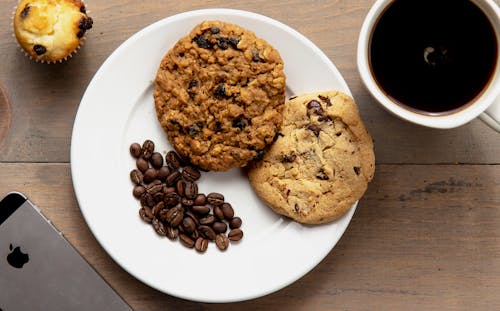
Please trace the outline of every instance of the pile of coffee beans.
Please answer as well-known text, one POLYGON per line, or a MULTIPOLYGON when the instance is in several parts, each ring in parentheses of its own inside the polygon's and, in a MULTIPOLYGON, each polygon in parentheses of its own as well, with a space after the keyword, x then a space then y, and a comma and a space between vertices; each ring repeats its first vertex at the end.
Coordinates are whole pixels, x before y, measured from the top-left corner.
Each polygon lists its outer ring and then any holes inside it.
POLYGON ((134 185, 133 196, 140 200, 141 207, 139 211, 140 217, 146 222, 152 225, 157 234, 167 237, 172 240, 178 239, 185 247, 194 248, 199 252, 206 252, 209 241, 214 241, 219 250, 226 250, 230 242, 242 240, 243 232, 240 228, 243 222, 239 217, 235 217, 233 208, 220 193, 211 193, 207 195, 198 192, 198 186, 196 182, 201 176, 200 170, 188 164, 174 151, 169 151, 164 158, 161 153, 155 151, 155 143, 147 139, 143 144, 133 143, 130 147, 130 153, 136 160, 136 168, 130 172, 130 178, 134 185))

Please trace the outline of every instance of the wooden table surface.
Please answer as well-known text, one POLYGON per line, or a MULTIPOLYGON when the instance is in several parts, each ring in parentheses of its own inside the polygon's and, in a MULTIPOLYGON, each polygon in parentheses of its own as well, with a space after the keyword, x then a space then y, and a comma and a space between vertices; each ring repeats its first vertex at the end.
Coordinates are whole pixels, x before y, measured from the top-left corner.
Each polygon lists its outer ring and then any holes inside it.
POLYGON ((463 310, 500 309, 500 136, 478 120, 453 130, 436 130, 409 124, 393 117, 379 107, 363 87, 356 66, 356 52, 357 36, 363 20, 373 0, 348 0, 230 1, 88 0, 87 4, 95 21, 84 47, 74 58, 64 64, 48 65, 34 63, 21 54, 11 33, 10 14, 17 0, 0 0, 0 80, 9 94, 11 108, 0 105, 0 197, 12 190, 22 191, 29 196, 64 234, 71 243, 135 310, 268 310, 382 310, 386 309, 443 310, 463 310), (75 199, 70 176, 69 154, 73 121, 81 98, 94 73, 115 48, 135 32, 160 19, 188 10, 219 7, 241 9, 263 14, 285 23, 302 33, 318 45, 337 66, 351 88, 367 127, 374 137, 377 161, 375 177, 341 240, 329 255, 307 275, 288 287, 262 298, 235 304, 200 304, 179 299, 149 288, 121 269, 102 249, 86 226, 75 199))

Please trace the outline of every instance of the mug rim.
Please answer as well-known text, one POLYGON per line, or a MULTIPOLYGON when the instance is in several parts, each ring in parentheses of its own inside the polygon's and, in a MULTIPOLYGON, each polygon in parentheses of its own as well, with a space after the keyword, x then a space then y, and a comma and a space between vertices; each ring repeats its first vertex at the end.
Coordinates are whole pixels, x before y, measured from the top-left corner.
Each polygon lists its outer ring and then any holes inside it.
POLYGON ((357 54, 357 60, 358 70, 365 86, 378 103, 391 113, 405 120, 422 125, 435 128, 453 128, 465 124, 478 116, 491 105, 500 94, 500 9, 493 0, 470 0, 480 8, 486 16, 494 29, 497 40, 497 58, 494 71, 488 83, 478 96, 468 103, 455 110, 450 110, 449 113, 431 114, 424 114, 417 112, 409 107, 407 108, 401 105, 405 103, 399 103, 388 95, 375 80, 371 67, 369 53, 371 38, 376 24, 381 16, 385 11, 395 0, 377 0, 370 9, 363 22, 358 39, 357 54))

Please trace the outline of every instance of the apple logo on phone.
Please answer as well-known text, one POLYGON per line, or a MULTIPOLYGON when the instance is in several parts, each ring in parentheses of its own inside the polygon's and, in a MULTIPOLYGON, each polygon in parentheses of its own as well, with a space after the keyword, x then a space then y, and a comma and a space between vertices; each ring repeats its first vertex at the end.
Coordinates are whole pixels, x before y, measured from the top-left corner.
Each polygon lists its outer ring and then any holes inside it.
POLYGON ((7 259, 8 262, 12 267, 20 269, 21 268, 29 261, 29 256, 21 251, 19 246, 18 246, 13 249, 13 247, 11 243, 9 249, 10 249, 11 253, 8 254, 7 259))

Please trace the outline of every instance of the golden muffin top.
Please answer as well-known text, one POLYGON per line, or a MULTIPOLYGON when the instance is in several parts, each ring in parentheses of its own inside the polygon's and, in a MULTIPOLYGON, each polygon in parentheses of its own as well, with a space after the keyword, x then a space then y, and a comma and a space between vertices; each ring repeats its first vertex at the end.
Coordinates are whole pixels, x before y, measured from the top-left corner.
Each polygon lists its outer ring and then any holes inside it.
POLYGON ((20 0, 14 16, 14 33, 19 43, 26 53, 38 61, 47 62, 52 62, 61 61, 78 48, 86 31, 92 27, 93 21, 86 13, 85 7, 83 1, 79 0, 20 0))

